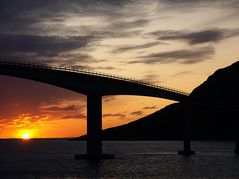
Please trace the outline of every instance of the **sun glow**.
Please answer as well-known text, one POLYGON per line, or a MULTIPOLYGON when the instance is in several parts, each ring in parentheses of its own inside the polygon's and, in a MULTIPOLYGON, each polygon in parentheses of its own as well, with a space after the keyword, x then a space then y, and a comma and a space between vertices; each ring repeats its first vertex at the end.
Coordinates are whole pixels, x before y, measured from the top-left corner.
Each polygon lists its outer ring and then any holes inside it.
POLYGON ((30 139, 38 137, 40 138, 40 136, 37 129, 21 129, 17 131, 15 135, 16 137, 14 138, 21 139, 30 139))
POLYGON ((26 140, 29 139, 30 139, 30 134, 27 132, 26 132, 22 134, 22 139, 26 140))

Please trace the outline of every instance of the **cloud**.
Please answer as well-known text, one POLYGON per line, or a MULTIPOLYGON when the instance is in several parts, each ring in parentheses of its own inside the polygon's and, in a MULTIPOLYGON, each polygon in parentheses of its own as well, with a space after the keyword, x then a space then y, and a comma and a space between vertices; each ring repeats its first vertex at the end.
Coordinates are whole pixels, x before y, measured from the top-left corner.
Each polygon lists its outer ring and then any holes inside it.
POLYGON ((124 118, 125 116, 125 114, 119 113, 106 113, 108 114, 103 114, 103 117, 117 117, 124 118))
POLYGON ((156 105, 152 105, 154 106, 146 106, 142 109, 146 110, 151 109, 156 109, 156 105))
POLYGON ((60 36, 50 36, 28 35, 24 35, 0 34, 0 53, 8 53, 19 52, 45 54, 58 54, 64 52, 81 48, 85 47, 89 44, 92 37, 88 36, 64 36, 66 37, 60 36))
POLYGON ((110 16, 108 17, 114 16, 116 17, 122 14, 121 9, 128 6, 124 6, 131 2, 131 0, 120 0, 122 1, 114 0, 111 1, 107 0, 93 0, 83 1, 67 0, 69 1, 61 0, 40 1, 30 0, 17 0, 13 1, 1 0, 0 4, 0 18, 1 22, 4 22, 5 26, 2 27, 16 27, 20 30, 24 29, 26 32, 27 28, 34 29, 35 25, 39 24, 39 23, 51 21, 56 22, 61 22, 70 14, 72 15, 77 14, 81 16, 91 16, 95 17, 104 16, 110 16))
POLYGON ((163 81, 159 80, 159 76, 154 74, 148 74, 143 77, 145 78, 142 78, 142 82, 143 81, 154 83, 158 83, 163 81))
POLYGON ((130 115, 134 115, 138 116, 143 114, 143 111, 135 111, 130 113, 132 114, 130 115))
POLYGON ((183 64, 192 64, 197 63, 210 59, 211 57, 214 53, 214 48, 210 46, 206 47, 196 48, 190 49, 186 49, 171 51, 155 53, 149 54, 150 55, 138 56, 139 60, 137 60, 129 62, 129 64, 138 63, 150 64, 159 63, 173 63, 175 62, 183 64))
POLYGON ((84 114, 74 114, 72 115, 67 115, 62 117, 62 119, 86 119, 86 115, 84 114))
POLYGON ((61 106, 53 105, 49 105, 51 106, 41 106, 40 109, 46 111, 75 111, 80 109, 80 107, 76 105, 61 106))
POLYGON ((94 37, 86 36, 50 36, 28 35, 22 35, 20 34, 16 35, 4 34, 0 34, 0 56, 15 60, 26 61, 36 63, 47 64, 51 64, 56 65, 62 67, 73 67, 90 69, 90 66, 87 66, 87 64, 98 63, 102 61, 96 59, 88 53, 86 49, 94 43, 96 39, 94 37))
POLYGON ((24 114, 19 114, 19 115, 14 117, 14 118, 5 119, 1 120, 1 127, 6 128, 33 128, 37 126, 37 127, 44 126, 51 124, 50 117, 50 115, 46 114, 39 115, 35 115, 28 113, 22 113, 24 114))
POLYGON ((112 23, 106 28, 109 29, 115 30, 119 31, 131 29, 138 28, 140 27, 141 28, 147 24, 148 22, 149 24, 149 20, 143 19, 137 19, 132 21, 120 20, 112 23))
POLYGON ((215 43, 222 40, 239 35, 239 29, 209 29, 200 31, 192 32, 187 32, 170 30, 166 31, 157 31, 150 33, 151 35, 156 36, 158 40, 180 40, 185 41, 191 45, 194 45, 206 43, 215 43))
POLYGON ((141 49, 150 48, 158 45, 162 43, 158 42, 151 42, 153 43, 148 43, 140 45, 130 46, 125 46, 115 49, 110 52, 114 53, 123 53, 128 51, 141 49))
POLYGON ((106 102, 110 102, 116 100, 116 98, 113 94, 113 96, 103 96, 103 101, 106 102))
POLYGON ((221 31, 213 30, 208 30, 204 31, 198 32, 186 34, 181 36, 181 39, 183 39, 189 42, 189 44, 194 45, 194 44, 198 44, 210 42, 215 42, 219 41, 223 39, 223 33, 221 31))
POLYGON ((137 2, 133 0, 95 0, 81 1, 69 0, 67 1, 63 0, 45 1, 23 0, 8 1, 2 0, 0 3, 0 20, 2 24, 0 32, 5 33, 9 33, 14 34, 18 33, 25 34, 58 34, 62 35, 73 34, 91 34, 99 37, 100 36, 123 36, 130 34, 133 35, 137 31, 131 32, 128 30, 137 27, 143 27, 148 21, 147 19, 139 18, 128 18, 137 11, 132 11, 133 5, 142 4, 141 2, 137 2))
POLYGON ((173 9, 178 11, 182 11, 185 13, 197 10, 200 8, 227 8, 228 10, 237 9, 239 6, 239 1, 235 0, 235 1, 216 0, 212 1, 204 0, 196 0, 198 1, 190 0, 160 0, 161 4, 162 2, 167 9, 168 10, 173 9), (189 11, 186 11, 187 10, 189 11))
POLYGON ((176 77, 187 74, 193 74, 195 72, 191 71, 181 71, 183 72, 174 73, 176 74, 172 75, 172 77, 176 77))
POLYGON ((95 70, 115 70, 118 69, 116 70, 120 69, 112 66, 99 66, 92 68, 95 70))

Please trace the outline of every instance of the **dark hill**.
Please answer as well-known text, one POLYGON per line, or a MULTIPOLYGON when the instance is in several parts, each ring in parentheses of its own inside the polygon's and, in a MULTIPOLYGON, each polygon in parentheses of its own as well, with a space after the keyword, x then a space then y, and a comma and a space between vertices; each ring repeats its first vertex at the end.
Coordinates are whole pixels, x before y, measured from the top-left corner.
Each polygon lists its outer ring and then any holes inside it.
MULTIPOLYGON (((178 140, 183 138, 184 132, 184 121, 185 117, 190 117, 192 128, 192 139, 197 140, 221 140, 234 139, 239 128, 238 112, 234 112, 215 109, 203 108, 195 105, 190 107, 193 111, 192 115, 188 115, 187 110, 183 110, 183 104, 179 103, 174 103, 154 113, 128 124, 103 130, 102 135, 103 140, 178 140)), ((218 70, 213 74, 203 83, 192 91, 191 96, 197 98, 216 101, 221 104, 231 104, 239 106, 238 102, 239 100, 239 61, 227 67, 218 70)), ((81 139, 85 139, 85 135, 79 138, 81 139)))

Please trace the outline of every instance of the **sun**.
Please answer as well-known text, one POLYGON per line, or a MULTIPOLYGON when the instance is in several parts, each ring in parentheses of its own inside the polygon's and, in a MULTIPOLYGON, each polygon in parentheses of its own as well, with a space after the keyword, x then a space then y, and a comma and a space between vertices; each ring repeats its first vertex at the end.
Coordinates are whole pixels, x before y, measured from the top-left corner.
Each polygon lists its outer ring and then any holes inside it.
POLYGON ((22 139, 26 140, 29 139, 30 139, 30 134, 27 132, 26 132, 22 134, 22 139))

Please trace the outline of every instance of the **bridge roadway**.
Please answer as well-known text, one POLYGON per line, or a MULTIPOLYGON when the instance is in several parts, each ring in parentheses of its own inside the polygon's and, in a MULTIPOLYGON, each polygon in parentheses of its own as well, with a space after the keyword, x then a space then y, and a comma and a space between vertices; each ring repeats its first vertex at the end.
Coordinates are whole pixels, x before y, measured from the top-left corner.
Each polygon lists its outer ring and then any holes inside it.
MULTIPOLYGON (((96 159, 105 158, 112 158, 113 155, 102 154, 102 142, 101 138, 102 122, 102 96, 111 95, 134 95, 155 97, 167 99, 182 102, 189 105, 192 101, 190 98, 189 93, 157 85, 147 82, 130 78, 128 78, 90 71, 81 70, 69 68, 65 68, 40 64, 28 63, 20 61, 16 61, 3 58, 0 58, 0 75, 4 75, 17 77, 37 81, 57 86, 83 94, 87 96, 87 155, 76 155, 76 158, 96 159)), ((187 155, 193 154, 190 147, 190 120, 185 122, 187 131, 185 136, 184 145, 184 151, 179 153, 187 155)))

